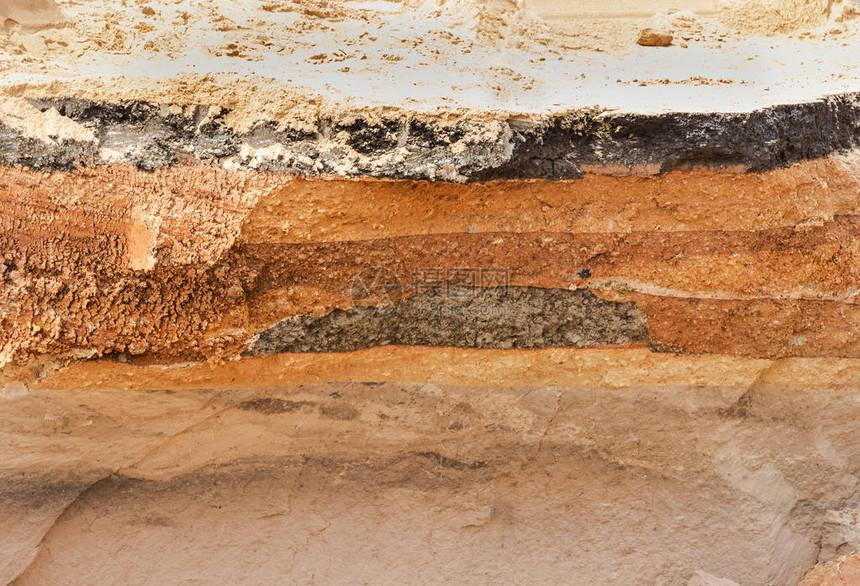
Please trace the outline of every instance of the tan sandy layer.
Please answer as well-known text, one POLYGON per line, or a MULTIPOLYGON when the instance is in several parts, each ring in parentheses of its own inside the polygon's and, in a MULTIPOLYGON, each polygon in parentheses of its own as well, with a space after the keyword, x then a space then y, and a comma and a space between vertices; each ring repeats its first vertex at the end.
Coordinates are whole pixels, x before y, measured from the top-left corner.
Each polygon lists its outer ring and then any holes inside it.
POLYGON ((331 355, 279 355, 219 365, 136 366, 102 359, 0 384, 0 511, 5 523, 0 539, 0 580, 24 573, 19 584, 76 583, 121 578, 131 584, 188 579, 276 582, 285 577, 334 583, 380 580, 474 583, 536 579, 548 583, 641 583, 643 579, 682 586, 697 572, 745 583, 795 584, 808 567, 840 557, 856 505, 857 469, 858 365, 856 360, 800 359, 775 361, 709 356, 668 356, 637 350, 490 351, 400 348, 331 355))
POLYGON ((860 383, 860 372, 855 359, 803 358, 775 360, 724 356, 684 356, 653 353, 645 349, 583 349, 557 348, 538 350, 492 350, 414 347, 387 347, 344 353, 322 354, 284 354, 247 358, 222 364, 194 363, 135 365, 105 359, 76 363, 57 370, 48 367, 38 379, 26 380, 33 389, 81 391, 103 389, 146 391, 167 388, 178 390, 199 388, 230 389, 239 381, 247 388, 267 388, 287 384, 307 384, 331 381, 354 382, 401 382, 458 385, 520 386, 525 385, 586 385, 620 389, 641 386, 709 386, 748 387, 757 381, 780 386, 812 386, 821 381, 849 390, 860 383))

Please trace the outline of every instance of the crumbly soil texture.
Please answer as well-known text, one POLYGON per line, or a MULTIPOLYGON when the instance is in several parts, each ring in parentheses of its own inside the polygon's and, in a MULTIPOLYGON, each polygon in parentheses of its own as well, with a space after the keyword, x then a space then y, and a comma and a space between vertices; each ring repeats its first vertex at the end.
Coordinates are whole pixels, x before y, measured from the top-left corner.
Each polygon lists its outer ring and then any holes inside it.
POLYGON ((284 128, 281 120, 259 121, 249 132, 239 133, 224 122, 230 111, 208 106, 169 106, 140 102, 102 103, 79 99, 30 99, 20 106, 31 111, 35 125, 50 114, 61 116, 87 134, 84 138, 59 136, 47 144, 0 119, 0 157, 5 165, 21 165, 37 170, 70 170, 84 165, 126 163, 147 171, 179 164, 210 164, 226 168, 289 173, 304 176, 333 176, 470 181, 535 178, 578 179, 588 170, 654 174, 680 168, 703 166, 757 172, 855 147, 860 143, 860 94, 844 94, 809 103, 775 106, 742 114, 680 114, 646 115, 620 114, 596 110, 551 117, 540 121, 508 119, 489 123, 465 118, 453 124, 404 117, 390 118, 318 119, 312 127, 295 130, 284 128))

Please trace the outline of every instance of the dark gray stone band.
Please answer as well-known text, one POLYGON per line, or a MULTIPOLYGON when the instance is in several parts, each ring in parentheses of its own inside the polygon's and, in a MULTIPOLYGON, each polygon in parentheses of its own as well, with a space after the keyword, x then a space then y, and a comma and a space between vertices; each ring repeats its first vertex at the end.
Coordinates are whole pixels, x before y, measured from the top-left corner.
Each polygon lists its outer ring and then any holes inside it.
POLYGON ((585 290, 548 289, 521 287, 433 289, 414 294, 396 304, 336 310, 324 316, 300 316, 284 319, 261 333, 248 351, 251 356, 281 352, 341 352, 386 345, 418 345, 497 349, 513 348, 578 347, 647 341, 647 334, 644 317, 634 304, 606 301, 585 290))
POLYGON ((749 171, 762 171, 860 145, 860 93, 831 96, 814 102, 776 106, 747 113, 680 113, 657 115, 616 114, 594 109, 557 116, 540 123, 524 120, 501 120, 499 132, 484 132, 487 122, 465 118, 453 126, 406 118, 383 118, 370 124, 360 119, 346 123, 320 118, 313 131, 280 130, 278 121, 260 122, 248 133, 238 134, 224 123, 228 111, 199 106, 182 109, 182 114, 164 105, 136 102, 113 104, 74 99, 29 100, 39 110, 57 109, 59 113, 94 131, 96 142, 62 140, 49 144, 27 137, 0 122, 0 165, 21 165, 39 170, 69 170, 82 165, 105 164, 100 153, 110 151, 113 158, 149 170, 180 164, 202 163, 272 172, 287 172, 304 176, 340 176, 467 181, 506 179, 575 179, 583 176, 583 169, 606 167, 611 169, 644 167, 662 172, 687 165, 738 166, 749 171), (275 146, 279 155, 262 160, 249 153, 275 146))

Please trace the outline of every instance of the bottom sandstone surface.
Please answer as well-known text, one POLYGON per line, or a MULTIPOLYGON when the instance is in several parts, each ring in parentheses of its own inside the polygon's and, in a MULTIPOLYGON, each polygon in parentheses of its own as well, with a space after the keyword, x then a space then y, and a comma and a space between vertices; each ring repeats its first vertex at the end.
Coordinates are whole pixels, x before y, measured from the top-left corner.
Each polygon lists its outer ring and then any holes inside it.
MULTIPOLYGON (((284 354, 249 358, 219 366, 203 364, 143 365, 104 360, 16 373, 0 386, 0 418, 9 423, 0 432, 0 581, 18 584, 143 583, 277 583, 287 577, 296 583, 404 582, 621 584, 797 584, 810 568, 858 551, 860 442, 852 427, 860 415, 858 360, 820 359, 769 360, 719 356, 673 356, 636 349, 485 350, 387 347, 340 354, 284 354)), ((852 568, 850 559, 817 569, 820 584, 852 568)))

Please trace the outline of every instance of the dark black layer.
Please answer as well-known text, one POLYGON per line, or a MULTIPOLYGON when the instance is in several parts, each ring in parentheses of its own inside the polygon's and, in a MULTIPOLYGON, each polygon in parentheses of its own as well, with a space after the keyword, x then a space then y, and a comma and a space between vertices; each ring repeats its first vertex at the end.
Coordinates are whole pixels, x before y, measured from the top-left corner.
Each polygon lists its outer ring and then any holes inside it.
POLYGON ((281 352, 341 352, 386 345, 446 346, 495 349, 514 348, 580 347, 610 344, 622 344, 648 340, 645 319, 634 304, 606 301, 585 290, 548 289, 520 287, 474 288, 453 287, 445 289, 432 289, 415 294, 395 304, 337 310, 321 317, 301 316, 285 319, 262 332, 249 351, 253 355, 281 352))
POLYGON ((762 171, 786 164, 860 146, 860 92, 828 97, 814 102, 777 106, 741 114, 698 114, 680 113, 657 115, 615 114, 597 110, 575 112, 540 123, 522 120, 501 121, 501 131, 492 138, 469 139, 494 133, 477 133, 485 123, 464 119, 452 127, 415 119, 389 118, 370 124, 359 120, 344 124, 330 118, 320 118, 314 131, 279 130, 276 121, 258 123, 249 133, 238 134, 223 123, 228 111, 201 106, 186 108, 182 114, 172 113, 168 106, 140 102, 100 103, 77 99, 30 100, 41 111, 54 107, 62 114, 93 130, 98 140, 93 143, 64 140, 52 145, 31 139, 0 123, 0 165, 22 165, 40 170, 69 170, 77 166, 101 163, 98 152, 102 147, 124 154, 123 161, 147 170, 184 163, 210 162, 216 164, 252 165, 250 158, 241 156, 242 144, 258 149, 280 143, 288 156, 254 165, 261 171, 284 171, 308 176, 344 173, 344 163, 354 151, 363 156, 348 165, 346 175, 409 179, 434 179, 463 181, 528 178, 572 179, 581 177, 588 166, 646 167, 663 172, 686 165, 739 166, 750 171, 762 171), (467 149, 451 149, 452 145, 464 139, 467 149), (402 156, 389 158, 397 150, 402 156))

